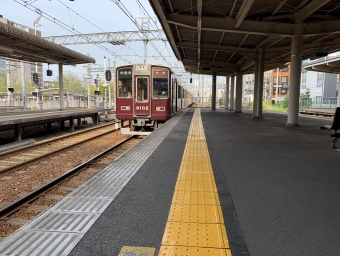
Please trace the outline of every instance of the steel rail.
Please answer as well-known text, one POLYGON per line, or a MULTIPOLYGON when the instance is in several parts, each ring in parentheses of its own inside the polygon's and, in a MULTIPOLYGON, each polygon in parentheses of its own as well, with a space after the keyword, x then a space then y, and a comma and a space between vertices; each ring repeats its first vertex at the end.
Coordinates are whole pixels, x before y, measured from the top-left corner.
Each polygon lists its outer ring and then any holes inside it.
MULTIPOLYGON (((39 155, 41 156, 35 157, 33 158, 8 167, 9 168, 2 169, 0 172, 0 174, 2 174, 9 171, 35 161, 40 159, 65 150, 75 146, 83 143, 97 138, 110 133, 111 133, 118 130, 114 129, 115 130, 108 131, 86 139, 80 141, 70 145, 54 150, 51 150, 50 152, 39 155)), ((51 143, 51 141, 44 143, 37 145, 31 146, 32 148, 35 146, 40 146, 49 143, 51 143)), ((61 139, 65 139, 63 138, 59 138, 52 142, 54 142, 61 139)), ((15 150, 14 152, 9 153, 7 154, 16 153, 15 150)), ((23 150, 27 150, 27 148, 23 149, 23 150)), ((3 157, 7 155, 5 155, 0 156, 3 157)), ((17 152, 20 152, 21 150, 20 151, 17 152)))
POLYGON ((118 147, 135 137, 136 136, 129 136, 129 137, 104 151, 86 161, 86 162, 82 163, 60 176, 48 183, 37 189, 33 191, 27 195, 10 204, 4 208, 0 210, 0 218, 2 218, 14 212, 21 206, 26 203, 28 203, 33 200, 37 198, 40 195, 49 190, 70 176, 76 173, 80 170, 85 167, 92 162, 100 158, 104 155, 108 153, 118 147))
POLYGON ((27 149, 42 145, 49 143, 54 142, 58 140, 63 139, 77 135, 88 132, 92 131, 108 126, 115 124, 117 122, 110 122, 102 125, 96 125, 96 126, 85 129, 79 131, 71 132, 67 134, 53 138, 38 142, 35 143, 30 145, 23 146, 18 149, 14 148, 14 149, 7 150, 6 152, 0 152, 0 157, 2 157, 11 154, 15 152, 20 153, 18 152, 23 151, 27 149))

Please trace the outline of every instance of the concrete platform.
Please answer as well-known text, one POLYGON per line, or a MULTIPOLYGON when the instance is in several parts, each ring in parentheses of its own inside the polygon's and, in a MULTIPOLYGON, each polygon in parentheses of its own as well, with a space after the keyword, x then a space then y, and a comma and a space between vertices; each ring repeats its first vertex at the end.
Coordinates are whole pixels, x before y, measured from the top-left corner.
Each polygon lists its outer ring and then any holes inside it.
MULTIPOLYGON (((263 112, 264 119, 251 119, 252 111, 244 110, 238 114, 220 109, 213 111, 206 109, 200 109, 207 144, 229 243, 232 255, 270 256, 275 255, 337 255, 340 250, 340 203, 340 190, 339 151, 332 149, 331 138, 327 131, 318 129, 323 125, 331 124, 331 118, 310 116, 299 118, 300 127, 286 127, 287 114, 263 112)), ((178 177, 194 109, 190 109, 161 127, 104 169, 100 176, 94 178, 86 185, 50 209, 46 213, 0 244, 0 255, 6 255, 9 250, 13 253, 29 251, 29 255, 55 255, 42 253, 41 249, 52 250, 57 255, 124 255, 139 248, 141 253, 150 252, 149 256, 158 255, 169 214, 178 177), (99 194, 98 190, 87 190, 93 183, 106 192, 104 196, 99 194), (34 240, 32 251, 19 239, 34 240), (34 248, 39 249, 37 254, 33 253, 34 248)))
POLYGON ((98 113, 108 111, 103 108, 96 108, 92 109, 84 108, 67 108, 63 110, 56 109, 40 110, 8 111, 0 112, 0 131, 14 129, 15 131, 15 140, 20 142, 21 138, 21 128, 32 126, 44 124, 50 125, 51 123, 60 122, 62 127, 65 121, 70 121, 70 130, 73 131, 74 129, 74 120, 78 118, 78 123, 80 123, 80 119, 87 117, 92 117, 96 124, 99 122, 100 114, 98 113))

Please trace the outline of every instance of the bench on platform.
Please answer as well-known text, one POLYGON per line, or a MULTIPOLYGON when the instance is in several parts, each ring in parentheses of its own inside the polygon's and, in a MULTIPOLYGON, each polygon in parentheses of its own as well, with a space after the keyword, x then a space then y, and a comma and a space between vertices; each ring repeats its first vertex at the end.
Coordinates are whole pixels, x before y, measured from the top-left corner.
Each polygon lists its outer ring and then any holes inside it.
POLYGON ((337 107, 334 115, 333 122, 331 126, 327 125, 320 127, 320 129, 326 129, 330 131, 330 133, 333 129, 334 131, 335 132, 330 134, 331 137, 335 137, 332 143, 333 147, 333 149, 337 149, 336 145, 335 145, 338 140, 340 136, 340 133, 336 131, 340 130, 340 107, 337 107))

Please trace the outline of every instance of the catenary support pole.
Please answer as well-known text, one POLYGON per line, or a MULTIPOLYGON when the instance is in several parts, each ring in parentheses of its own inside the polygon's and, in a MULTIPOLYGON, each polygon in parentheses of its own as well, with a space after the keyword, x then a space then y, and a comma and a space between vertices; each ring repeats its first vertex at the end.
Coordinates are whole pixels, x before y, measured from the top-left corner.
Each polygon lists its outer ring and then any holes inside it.
POLYGON ((59 94, 60 106, 60 110, 64 110, 65 109, 64 102, 63 84, 63 64, 61 63, 58 64, 59 70, 59 94))
POLYGON ((25 76, 24 67, 24 63, 25 62, 21 61, 21 70, 22 86, 22 104, 25 109, 26 109, 27 106, 26 101, 26 89, 25 76))
MULTIPOLYGON (((88 93, 87 97, 88 109, 92 108, 91 107, 91 103, 90 90, 91 76, 92 78, 91 73, 91 63, 88 63, 87 66, 87 89, 88 93)), ((88 56, 91 56, 89 55, 91 54, 87 53, 88 56)))
MULTIPOLYGON (((104 66, 104 83, 108 84, 110 82, 106 81, 105 74, 107 68, 106 65, 106 58, 104 55, 104 64, 103 62, 104 66)), ((104 99, 104 105, 103 103, 104 108, 108 108, 106 106, 106 98, 107 100, 106 95, 106 88, 103 90, 105 90, 104 99)))
POLYGON ((6 59, 6 72, 7 88, 7 103, 8 101, 7 105, 5 102, 6 105, 12 106, 12 94, 9 90, 10 87, 11 89, 11 66, 10 59, 6 59))

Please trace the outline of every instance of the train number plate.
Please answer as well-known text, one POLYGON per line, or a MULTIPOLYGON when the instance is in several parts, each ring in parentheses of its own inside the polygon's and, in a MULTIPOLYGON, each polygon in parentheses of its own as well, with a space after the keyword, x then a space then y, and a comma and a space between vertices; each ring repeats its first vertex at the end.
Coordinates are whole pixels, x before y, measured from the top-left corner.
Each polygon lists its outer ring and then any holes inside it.
POLYGON ((136 106, 136 110, 149 110, 149 107, 147 106, 136 106))

